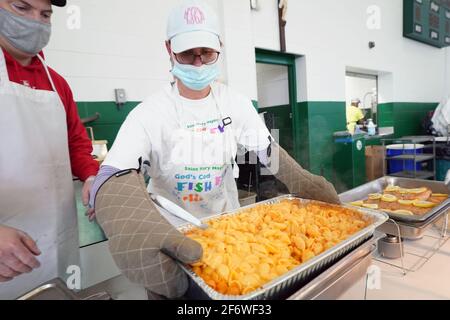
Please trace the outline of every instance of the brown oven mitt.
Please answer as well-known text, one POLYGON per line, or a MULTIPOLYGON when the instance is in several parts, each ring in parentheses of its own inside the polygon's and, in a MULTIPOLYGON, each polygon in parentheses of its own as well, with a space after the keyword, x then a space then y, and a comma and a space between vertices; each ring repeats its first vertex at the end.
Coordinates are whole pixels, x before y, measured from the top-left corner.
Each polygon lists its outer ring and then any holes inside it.
POLYGON ((176 259, 184 263, 192 263, 198 261, 202 255, 202 248, 200 244, 184 236, 169 223, 159 212, 150 198, 146 189, 143 176, 136 170, 131 169, 122 171, 113 175, 100 187, 95 200, 95 208, 97 220, 104 231, 109 240, 109 248, 115 262, 124 275, 132 282, 143 286, 151 291, 168 298, 175 298, 180 297, 186 292, 188 285, 188 278, 173 259, 176 259))
POLYGON ((340 201, 334 186, 323 177, 312 174, 300 166, 279 144, 272 140, 269 150, 271 162, 275 160, 271 158, 272 157, 279 155, 279 166, 278 171, 273 175, 280 181, 285 184, 291 194, 295 194, 302 198, 321 201, 331 203, 340 204, 340 201))

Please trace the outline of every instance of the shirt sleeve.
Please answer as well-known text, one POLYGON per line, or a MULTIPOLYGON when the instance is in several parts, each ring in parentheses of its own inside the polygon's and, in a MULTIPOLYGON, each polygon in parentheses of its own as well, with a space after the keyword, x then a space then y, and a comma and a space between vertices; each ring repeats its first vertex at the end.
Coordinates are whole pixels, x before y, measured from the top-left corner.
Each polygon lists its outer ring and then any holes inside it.
POLYGON ((265 149, 269 146, 270 142, 269 138, 271 136, 266 126, 261 117, 257 112, 252 103, 248 98, 240 97, 238 105, 239 111, 239 121, 241 121, 240 129, 238 135, 238 144, 243 146, 249 151, 260 151, 265 149))
POLYGON ((91 140, 90 140, 78 114, 78 110, 69 86, 64 80, 64 92, 59 94, 63 94, 65 98, 62 98, 66 112, 67 127, 68 133, 68 141, 69 153, 71 164, 72 174, 84 182, 88 177, 97 175, 99 164, 91 155, 93 149, 91 140))
POLYGON ((149 159, 151 150, 151 140, 145 128, 139 118, 139 115, 135 108, 127 117, 120 129, 116 138, 103 163, 103 165, 114 167, 120 170, 122 170, 139 167, 139 157, 144 161, 149 159))
POLYGON ((364 115, 361 109, 358 108, 357 116, 358 118, 357 122, 358 121, 364 119, 364 115))
POLYGON ((93 183, 90 191, 89 206, 90 208, 94 208, 96 195, 98 191, 105 181, 120 170, 116 168, 108 166, 104 166, 102 165, 93 183))

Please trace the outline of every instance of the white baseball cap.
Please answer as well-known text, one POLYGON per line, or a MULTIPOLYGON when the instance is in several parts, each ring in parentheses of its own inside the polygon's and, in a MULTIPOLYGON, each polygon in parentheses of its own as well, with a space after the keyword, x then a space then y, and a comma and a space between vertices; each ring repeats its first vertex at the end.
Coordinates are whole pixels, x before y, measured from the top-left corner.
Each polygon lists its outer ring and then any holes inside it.
POLYGON ((214 11, 205 1, 199 0, 184 0, 182 4, 174 8, 169 15, 167 27, 167 38, 171 43, 171 48, 174 53, 178 53, 195 48, 203 47, 210 48, 220 52, 220 33, 219 20, 217 15, 214 11))

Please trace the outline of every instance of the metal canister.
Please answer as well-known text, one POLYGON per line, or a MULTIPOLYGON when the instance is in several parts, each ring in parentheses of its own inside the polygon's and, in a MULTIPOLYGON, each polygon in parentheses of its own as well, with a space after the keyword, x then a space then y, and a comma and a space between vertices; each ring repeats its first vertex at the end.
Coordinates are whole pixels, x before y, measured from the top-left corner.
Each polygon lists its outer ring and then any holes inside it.
POLYGON ((390 259, 396 259, 401 257, 403 253, 403 243, 398 236, 391 235, 387 235, 386 237, 381 238, 378 242, 378 251, 382 257, 390 259))

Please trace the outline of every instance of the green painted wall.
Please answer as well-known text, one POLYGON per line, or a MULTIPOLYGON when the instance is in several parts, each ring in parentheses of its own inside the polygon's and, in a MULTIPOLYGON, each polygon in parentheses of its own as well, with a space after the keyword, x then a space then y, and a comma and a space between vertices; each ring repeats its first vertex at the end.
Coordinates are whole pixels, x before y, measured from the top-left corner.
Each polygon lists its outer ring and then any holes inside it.
POLYGON ((309 168, 311 172, 325 176, 329 180, 333 181, 333 161, 334 149, 333 134, 337 131, 342 131, 346 129, 345 102, 308 102, 309 119, 308 119, 310 131, 309 135, 310 139, 310 166, 309 168))
POLYGON ((88 126, 93 127, 94 135, 96 140, 108 140, 108 149, 110 149, 117 135, 119 129, 121 125, 130 111, 140 103, 138 102, 129 102, 119 108, 117 106, 114 102, 77 102, 78 110, 80 117, 85 118, 93 116, 97 111, 100 115, 100 119, 85 125, 88 126))
POLYGON ((384 103, 378 105, 378 111, 377 115, 378 121, 377 125, 380 127, 387 127, 394 126, 394 113, 393 108, 394 110, 394 104, 392 103, 384 103))
POLYGON ((397 102, 379 104, 378 109, 379 126, 394 126, 394 133, 396 138, 409 135, 419 135, 424 134, 422 127, 422 122, 428 112, 433 110, 437 107, 438 103, 419 103, 397 102))
POLYGON ((300 150, 300 164, 311 171, 313 173, 322 175, 332 182, 334 178, 333 162, 334 148, 333 133, 337 131, 344 131, 346 125, 345 102, 323 101, 310 101, 297 103, 298 113, 297 111, 298 118, 294 121, 298 121, 300 150))
POLYGON ((259 108, 257 112, 266 112, 274 115, 274 120, 275 128, 279 130, 280 145, 292 156, 294 155, 294 149, 293 134, 291 114, 291 110, 289 105, 285 105, 281 106, 277 106, 264 108, 259 108))
POLYGON ((300 102, 296 104, 297 111, 294 115, 294 121, 296 121, 298 125, 296 127, 298 131, 294 133, 300 138, 298 140, 300 145, 298 148, 299 150, 298 161, 305 169, 309 169, 310 165, 310 128, 308 120, 309 113, 308 110, 308 102, 300 102))

